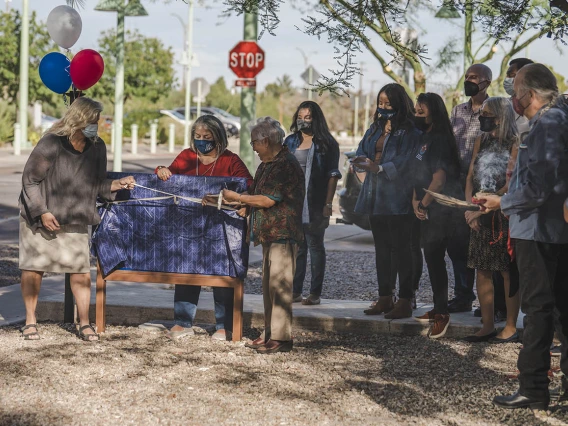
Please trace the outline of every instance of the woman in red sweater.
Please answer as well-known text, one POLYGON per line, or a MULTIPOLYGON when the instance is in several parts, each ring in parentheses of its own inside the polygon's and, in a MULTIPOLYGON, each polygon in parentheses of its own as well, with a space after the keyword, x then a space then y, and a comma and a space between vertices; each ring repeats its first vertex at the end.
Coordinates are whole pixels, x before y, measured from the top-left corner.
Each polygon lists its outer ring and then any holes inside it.
MULTIPOLYGON (((215 117, 211 115, 205 115, 198 118, 194 123, 191 129, 190 148, 184 150, 177 156, 169 167, 159 165, 154 171, 162 181, 166 181, 174 174, 194 176, 242 177, 247 179, 247 187, 252 184, 253 179, 245 164, 238 156, 227 149, 228 144, 227 137, 223 124, 215 117)), ((195 334, 192 328, 194 322, 201 286, 176 285, 174 300, 174 320, 175 324, 168 333, 169 337, 173 339, 195 334)), ((214 288, 213 292, 215 305, 216 331, 211 338, 217 340, 230 340, 232 330, 233 288, 214 288)))

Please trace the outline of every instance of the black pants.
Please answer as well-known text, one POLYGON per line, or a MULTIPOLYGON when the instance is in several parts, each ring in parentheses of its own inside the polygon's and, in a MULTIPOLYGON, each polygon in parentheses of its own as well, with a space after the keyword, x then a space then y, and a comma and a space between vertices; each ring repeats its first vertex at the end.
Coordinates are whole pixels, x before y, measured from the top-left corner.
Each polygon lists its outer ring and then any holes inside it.
POLYGON ((413 223, 416 218, 412 215, 375 215, 370 217, 370 223, 375 245, 377 277, 379 289, 379 296, 389 296, 393 294, 392 283, 392 277, 398 275, 399 279, 399 298, 412 299, 414 290, 412 281, 414 268, 411 244, 413 223))
POLYGON ((411 242, 411 248, 413 263, 412 286, 414 291, 418 290, 423 270, 423 256, 421 248, 421 243, 420 239, 421 233, 421 221, 415 218, 413 224, 411 242))
MULTIPOLYGON (((525 396, 545 401, 549 399, 548 385, 549 381, 547 374, 550 367, 550 347, 553 340, 555 316, 556 314, 564 336, 568 336, 568 244, 551 244, 525 240, 515 240, 515 246, 520 277, 521 310, 525 313, 525 327, 523 335, 523 346, 519 354, 518 363, 520 387, 520 393, 525 396)), ((568 376, 568 347, 562 347, 561 368, 564 374, 568 376)))
POLYGON ((494 290, 494 310, 497 311, 506 312, 506 304, 505 300, 507 296, 505 293, 504 280, 500 272, 495 272, 492 274, 492 278, 494 290))

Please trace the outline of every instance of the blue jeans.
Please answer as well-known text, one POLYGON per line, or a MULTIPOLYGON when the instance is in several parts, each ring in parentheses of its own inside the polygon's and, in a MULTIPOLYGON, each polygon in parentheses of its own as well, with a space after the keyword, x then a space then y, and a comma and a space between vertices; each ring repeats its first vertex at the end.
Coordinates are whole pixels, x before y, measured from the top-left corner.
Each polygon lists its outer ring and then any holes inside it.
POLYGON ((298 247, 298 251, 296 259, 296 269, 293 282, 293 294, 301 294, 303 290, 303 285, 306 273, 307 265, 307 256, 309 251, 311 262, 311 277, 310 294, 320 297, 322 292, 326 262, 326 254, 324 244, 324 237, 326 228, 329 222, 326 217, 324 220, 304 225, 304 233, 305 239, 298 247))
MULTIPOLYGON (((188 285, 176 285, 174 297, 174 323, 184 328, 188 328, 193 326, 197 309, 201 287, 188 285)), ((234 290, 231 288, 213 287, 213 291, 215 312, 216 324, 216 330, 224 329, 228 331, 232 331, 233 321, 233 300, 234 290)))

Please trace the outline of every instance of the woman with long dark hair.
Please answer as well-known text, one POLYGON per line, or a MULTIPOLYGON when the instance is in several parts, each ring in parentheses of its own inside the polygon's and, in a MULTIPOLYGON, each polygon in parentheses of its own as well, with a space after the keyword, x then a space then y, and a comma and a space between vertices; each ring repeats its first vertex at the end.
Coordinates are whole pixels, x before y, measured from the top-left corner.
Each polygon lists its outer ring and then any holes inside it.
POLYGON ((361 141, 357 150, 357 156, 353 161, 353 168, 367 172, 355 209, 356 213, 369 215, 376 251, 376 262, 379 297, 378 302, 364 313, 371 315, 385 314, 387 319, 407 318, 412 315, 411 301, 414 294, 413 278, 415 271, 411 243, 413 226, 416 219, 412 207, 412 182, 409 162, 422 136, 414 124, 414 110, 412 102, 401 85, 393 83, 381 88, 377 97, 377 109, 373 118, 373 122, 361 141), (393 290, 392 279, 395 275, 399 277, 399 300, 393 305, 393 290))
POLYGON ((444 336, 450 323, 448 308, 448 277, 446 269, 445 257, 446 249, 451 259, 467 260, 467 245, 457 241, 467 241, 467 228, 460 210, 447 208, 435 203, 433 197, 424 191, 424 189, 462 199, 464 195, 459 182, 460 166, 456 141, 446 107, 441 97, 434 93, 422 93, 417 97, 415 120, 416 127, 423 132, 422 141, 412 159, 411 167, 414 175, 413 206, 415 215, 421 222, 420 231, 421 239, 433 293, 434 308, 421 316, 415 317, 418 321, 432 324, 428 333, 429 338, 440 338, 444 336), (460 231, 465 237, 460 239, 456 237, 460 231))
POLYGON ((299 247, 296 262, 296 268, 293 287, 293 302, 301 302, 306 305, 316 305, 320 303, 325 271, 326 257, 324 242, 325 231, 329 224, 329 218, 332 213, 332 204, 338 180, 342 177, 338 169, 339 157, 339 145, 331 135, 324 115, 319 105, 312 101, 305 101, 299 105, 293 117, 292 124, 290 130, 294 133, 287 137, 284 143, 297 158, 305 174, 306 192, 302 217, 305 240, 299 247), (310 293, 307 298, 302 299, 303 285, 306 273, 307 258, 308 250, 311 258, 311 280, 310 293))

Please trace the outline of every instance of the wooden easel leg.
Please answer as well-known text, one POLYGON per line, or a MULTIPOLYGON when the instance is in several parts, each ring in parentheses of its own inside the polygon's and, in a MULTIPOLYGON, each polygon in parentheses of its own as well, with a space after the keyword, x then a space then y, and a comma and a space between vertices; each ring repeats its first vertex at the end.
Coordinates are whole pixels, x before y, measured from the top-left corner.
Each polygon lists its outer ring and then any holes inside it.
POLYGON ((64 305, 64 323, 75 323, 74 312, 74 300, 73 295, 71 289, 70 278, 70 274, 66 273, 65 276, 65 282, 64 305))
POLYGON ((98 333, 104 333, 106 326, 106 280, 104 280, 100 266, 97 261, 97 269, 96 292, 96 325, 98 333))
POLYGON ((242 339, 243 325, 243 307, 244 285, 244 281, 239 281, 234 288, 233 320, 233 341, 239 341, 242 339))

